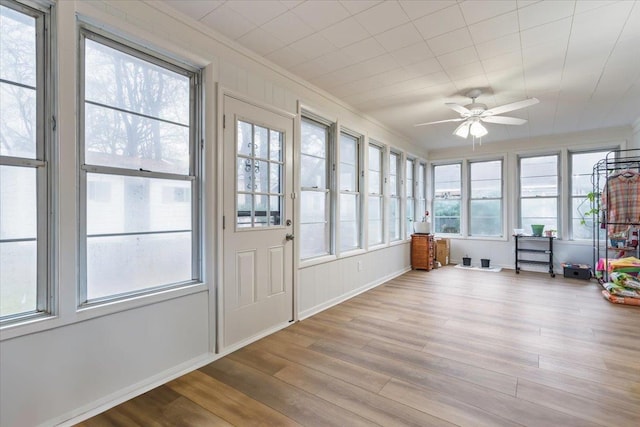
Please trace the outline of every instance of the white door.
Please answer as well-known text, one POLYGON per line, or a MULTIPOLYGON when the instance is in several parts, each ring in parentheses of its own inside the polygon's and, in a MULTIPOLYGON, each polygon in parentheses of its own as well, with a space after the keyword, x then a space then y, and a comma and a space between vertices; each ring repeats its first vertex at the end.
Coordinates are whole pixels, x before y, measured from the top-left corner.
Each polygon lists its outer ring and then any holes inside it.
POLYGON ((224 107, 224 207, 223 257, 224 261, 223 286, 223 323, 220 344, 221 350, 239 344, 265 332, 281 327, 293 320, 293 236, 292 169, 293 119, 238 100, 229 96, 224 96, 224 107))

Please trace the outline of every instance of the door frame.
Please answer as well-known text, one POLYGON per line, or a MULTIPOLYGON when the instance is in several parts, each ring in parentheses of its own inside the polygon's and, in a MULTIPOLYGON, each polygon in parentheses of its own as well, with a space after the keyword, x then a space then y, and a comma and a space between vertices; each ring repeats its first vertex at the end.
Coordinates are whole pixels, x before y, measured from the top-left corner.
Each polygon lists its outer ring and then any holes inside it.
MULTIPOLYGON (((216 334, 213 341, 213 352, 219 355, 228 354, 250 343, 244 342, 222 349, 221 345, 224 332, 224 232, 223 226, 224 206, 223 202, 224 186, 224 125, 229 125, 225 121, 224 101, 226 96, 292 120, 293 132, 291 136, 292 150, 292 188, 288 197, 293 197, 291 217, 293 224, 294 235, 298 236, 298 224, 296 220, 299 202, 296 189, 298 184, 298 163, 296 159, 298 137, 299 115, 256 100, 245 95, 216 83, 216 136, 215 161, 216 167, 215 176, 216 180, 215 191, 216 196, 212 198, 215 205, 215 245, 216 249, 214 265, 216 269, 214 289, 210 290, 210 322, 215 324, 215 328, 211 332, 216 334), (211 313, 212 308, 216 313, 211 313)), ((292 300, 293 322, 298 321, 298 245, 296 239, 291 242, 293 245, 291 265, 292 270, 292 300)), ((255 341, 282 328, 278 326, 277 330, 267 330, 262 334, 251 339, 255 341)))

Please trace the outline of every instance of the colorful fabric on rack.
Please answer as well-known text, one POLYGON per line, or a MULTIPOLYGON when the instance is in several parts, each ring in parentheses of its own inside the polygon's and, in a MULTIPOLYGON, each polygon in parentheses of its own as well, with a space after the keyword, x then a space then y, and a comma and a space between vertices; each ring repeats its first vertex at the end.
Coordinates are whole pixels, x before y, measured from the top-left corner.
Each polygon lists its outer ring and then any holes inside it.
POLYGON ((598 262, 597 269, 599 271, 604 271, 606 270, 610 273, 614 271, 627 273, 636 277, 640 271, 640 259, 633 257, 625 257, 627 258, 613 259, 609 259, 608 265, 605 267, 605 261, 602 257, 598 262))
POLYGON ((633 171, 625 171, 608 178, 602 194, 602 208, 607 210, 607 223, 609 223, 609 233, 617 233, 626 231, 630 224, 640 224, 640 174, 633 171))

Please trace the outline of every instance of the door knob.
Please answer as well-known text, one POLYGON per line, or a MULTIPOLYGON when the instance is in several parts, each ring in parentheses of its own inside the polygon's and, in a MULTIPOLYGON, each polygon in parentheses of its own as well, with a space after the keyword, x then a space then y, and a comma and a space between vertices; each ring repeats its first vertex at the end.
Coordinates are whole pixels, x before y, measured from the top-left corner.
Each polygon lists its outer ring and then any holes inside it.
POLYGON ((291 241, 294 240, 294 235, 292 234, 286 234, 286 239, 287 241, 291 241))

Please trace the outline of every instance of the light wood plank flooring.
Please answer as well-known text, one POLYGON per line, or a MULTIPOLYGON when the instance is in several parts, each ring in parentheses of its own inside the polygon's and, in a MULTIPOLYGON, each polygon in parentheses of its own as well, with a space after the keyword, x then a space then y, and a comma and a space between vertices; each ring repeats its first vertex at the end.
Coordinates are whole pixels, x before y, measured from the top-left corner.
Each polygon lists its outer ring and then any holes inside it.
POLYGON ((429 272, 413 271, 246 347, 234 353, 82 423, 86 426, 248 426, 255 425, 350 426, 373 425, 396 426, 499 426, 504 425, 557 426, 640 426, 640 308, 613 304, 603 299, 595 282, 550 278, 547 274, 506 271, 500 273, 474 272, 447 267, 429 272))

